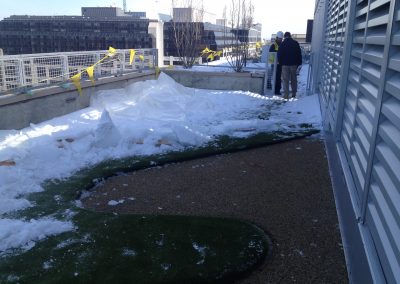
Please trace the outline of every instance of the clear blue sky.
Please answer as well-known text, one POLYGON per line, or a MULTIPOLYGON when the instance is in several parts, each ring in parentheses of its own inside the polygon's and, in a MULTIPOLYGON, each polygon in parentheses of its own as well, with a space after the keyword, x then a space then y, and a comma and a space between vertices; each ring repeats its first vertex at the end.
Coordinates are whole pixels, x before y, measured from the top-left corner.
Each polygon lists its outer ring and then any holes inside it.
MULTIPOLYGON (((279 30, 295 33, 306 33, 307 19, 313 19, 315 0, 252 0, 255 7, 255 21, 263 24, 262 37, 269 36, 279 30)), ((0 0, 1 5, 0 14, 0 19, 13 15, 80 15, 82 6, 94 7, 113 6, 122 7, 123 0, 0 0)), ((149 13, 160 12, 170 14, 171 8, 171 0, 127 0, 127 9, 133 11, 145 11, 149 13)), ((231 0, 203 0, 204 4, 205 10, 213 13, 221 18, 224 5, 228 6, 228 14, 231 0)))

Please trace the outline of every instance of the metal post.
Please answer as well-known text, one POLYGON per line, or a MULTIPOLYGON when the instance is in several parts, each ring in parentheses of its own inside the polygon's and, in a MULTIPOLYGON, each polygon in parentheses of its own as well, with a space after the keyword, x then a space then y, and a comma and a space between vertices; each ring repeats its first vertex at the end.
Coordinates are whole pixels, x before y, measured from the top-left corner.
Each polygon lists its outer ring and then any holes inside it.
POLYGON ((125 62, 126 58, 125 51, 122 51, 121 56, 121 75, 125 73, 126 69, 126 60, 125 62))
POLYGON ((1 78, 1 91, 5 91, 7 90, 6 85, 6 80, 5 75, 6 77, 5 70, 5 64, 4 60, 2 60, 0 59, 1 78))
POLYGON ((268 82, 268 78, 269 64, 268 60, 269 54, 267 51, 267 55, 265 65, 265 69, 264 84, 264 88, 263 95, 266 95, 267 94, 268 82))
MULTIPOLYGON (((144 68, 144 58, 143 60, 139 60, 139 73, 142 73, 144 68)), ((141 55, 144 56, 144 55, 145 54, 141 55)))
MULTIPOLYGON (((94 72, 94 76, 96 80, 98 78, 101 77, 101 65, 99 64, 97 65, 96 66, 94 72)), ((95 56, 95 62, 99 62, 100 60, 100 55, 101 54, 97 53, 93 56, 95 56)))
POLYGON ((19 75, 18 82, 19 80, 18 84, 19 82, 19 87, 25 87, 26 84, 24 83, 26 82, 25 77, 24 67, 23 63, 23 59, 18 59, 18 66, 19 70, 18 71, 19 75))
POLYGON ((153 68, 157 67, 158 65, 159 67, 158 56, 158 49, 153 49, 153 68))
POLYGON ((264 95, 266 95, 268 91, 268 87, 269 77, 270 79, 270 80, 272 92, 274 92, 275 89, 277 64, 278 63, 277 58, 277 53, 275 52, 271 52, 267 51, 266 61, 266 65, 264 81, 264 95), (273 55, 273 60, 272 62, 269 60, 271 55, 272 57, 273 55), (269 70, 271 70, 271 74, 269 70))
POLYGON ((278 53, 274 52, 274 58, 272 71, 271 82, 271 89, 274 94, 275 90, 276 78, 277 68, 277 62, 278 64, 277 58, 277 54, 278 53))
POLYGON ((30 64, 32 80, 31 83, 33 87, 38 86, 38 75, 37 73, 38 71, 34 63, 34 59, 32 58, 29 59, 29 64, 30 64))
POLYGON ((67 57, 66 55, 62 57, 62 63, 63 77, 66 82, 68 80, 70 76, 69 75, 69 71, 68 56, 67 57))
POLYGON ((50 85, 50 72, 49 65, 46 64, 45 66, 46 80, 46 84, 49 85, 50 85))
POLYGON ((310 94, 310 90, 312 83, 312 75, 313 59, 314 55, 311 51, 309 59, 309 65, 307 77, 306 94, 307 95, 312 95, 310 94))

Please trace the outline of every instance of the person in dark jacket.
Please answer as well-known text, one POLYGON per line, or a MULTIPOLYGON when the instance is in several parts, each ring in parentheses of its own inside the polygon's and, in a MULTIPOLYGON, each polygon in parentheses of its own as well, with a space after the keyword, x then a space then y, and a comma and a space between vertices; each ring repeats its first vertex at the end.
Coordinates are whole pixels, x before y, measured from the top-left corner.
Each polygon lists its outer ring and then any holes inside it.
POLYGON ((297 76, 296 72, 298 67, 302 65, 302 58, 300 46, 298 42, 292 39, 290 32, 285 32, 283 41, 280 46, 277 54, 278 58, 278 62, 282 65, 282 77, 284 93, 284 98, 289 100, 289 80, 291 86, 292 94, 292 98, 296 97, 297 89, 297 76))
MULTIPOLYGON (((276 95, 280 95, 281 85, 281 75, 282 69, 281 64, 277 63, 277 68, 276 73, 274 93, 276 95)), ((279 49, 280 44, 282 43, 283 37, 283 32, 278 30, 275 41, 270 47, 269 52, 273 52, 277 53, 279 49)), ((272 70, 274 67, 274 57, 272 56, 270 56, 269 61, 272 61, 269 63, 272 63, 272 70)), ((276 54, 273 55, 276 56, 276 54)))

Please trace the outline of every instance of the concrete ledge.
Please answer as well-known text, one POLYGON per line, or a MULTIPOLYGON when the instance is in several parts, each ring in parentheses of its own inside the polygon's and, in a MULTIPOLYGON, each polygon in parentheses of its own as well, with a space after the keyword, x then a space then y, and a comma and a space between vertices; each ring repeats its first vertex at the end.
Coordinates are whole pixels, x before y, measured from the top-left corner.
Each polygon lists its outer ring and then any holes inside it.
POLYGON ((222 90, 235 90, 248 91, 256 93, 263 94, 264 72, 245 72, 241 73, 231 72, 202 72, 183 70, 164 69, 163 72, 170 76, 179 83, 187 87, 203 89, 222 90))
POLYGON ((154 71, 139 73, 130 73, 115 77, 108 77, 97 80, 94 87, 90 81, 81 82, 83 95, 80 96, 75 86, 71 84, 64 88, 59 86, 47 87, 46 88, 33 90, 31 94, 18 94, 4 95, 0 96, 0 129, 6 130, 9 129, 21 129, 28 126, 32 123, 38 123, 82 109, 89 106, 90 100, 90 96, 100 90, 123 88, 127 85, 134 82, 155 79, 155 75, 154 71))

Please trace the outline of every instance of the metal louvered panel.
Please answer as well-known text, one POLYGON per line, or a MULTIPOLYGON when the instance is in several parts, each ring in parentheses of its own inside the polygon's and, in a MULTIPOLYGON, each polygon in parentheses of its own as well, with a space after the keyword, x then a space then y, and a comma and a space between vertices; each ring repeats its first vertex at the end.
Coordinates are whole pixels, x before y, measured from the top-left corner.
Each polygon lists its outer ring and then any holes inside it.
POLYGON ((324 52, 323 64, 320 89, 323 114, 328 128, 333 129, 336 127, 338 101, 340 81, 344 42, 346 25, 348 1, 332 0, 328 2, 327 23, 325 35, 324 52))
POLYGON ((321 109, 325 112, 323 116, 327 130, 331 132, 336 140, 354 211, 360 222, 360 230, 372 277, 375 283, 400 283, 400 72, 400 0, 330 0, 327 9, 324 47, 320 85, 321 109))
MULTIPOLYGON (((364 1, 358 1, 356 5, 355 17, 353 31, 353 37, 350 60, 350 69, 347 81, 347 87, 344 105, 346 115, 343 116, 343 125, 341 135, 341 139, 344 143, 344 150, 347 157, 350 168, 352 172, 357 192, 356 196, 360 199, 356 202, 360 205, 363 195, 369 148, 362 147, 361 145, 365 144, 365 140, 369 140, 371 129, 371 115, 366 115, 364 110, 369 109, 368 114, 374 113, 374 106, 366 95, 371 86, 363 69, 366 65, 364 58, 366 29, 368 20, 368 1, 364 1), (369 125, 364 125, 367 120, 369 125)), ((375 70, 372 66, 370 70, 375 70)))
MULTIPOLYGON (((382 103, 379 122, 377 128, 377 136, 368 196, 367 203, 365 224, 371 229, 373 240, 377 247, 377 251, 388 283, 400 283, 400 166, 400 57, 400 6, 398 3, 393 13, 392 35, 388 54, 386 76, 382 98, 382 103)), ((389 1, 378 1, 386 4, 389 1)))

